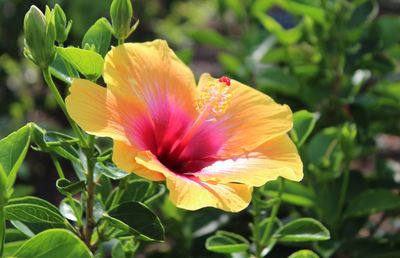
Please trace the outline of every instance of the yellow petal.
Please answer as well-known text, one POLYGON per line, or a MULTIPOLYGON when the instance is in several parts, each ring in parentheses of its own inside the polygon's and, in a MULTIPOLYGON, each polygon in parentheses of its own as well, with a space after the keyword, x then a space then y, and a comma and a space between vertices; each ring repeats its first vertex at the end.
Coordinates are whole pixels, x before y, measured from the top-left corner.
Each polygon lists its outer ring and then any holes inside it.
POLYGON ((222 161, 218 161, 210 166, 205 168, 202 171, 192 174, 203 181, 214 181, 222 183, 227 183, 234 182, 246 184, 252 186, 262 186, 267 182, 282 177, 290 180, 299 181, 303 178, 303 166, 295 146, 288 135, 277 137, 266 142, 251 152, 245 154, 238 157, 222 161))
POLYGON ((176 105, 183 108, 189 112, 196 113, 193 104, 196 87, 194 76, 190 69, 182 62, 168 46, 166 42, 162 40, 155 40, 155 41, 143 43, 127 43, 114 48, 108 53, 105 59, 104 79, 108 87, 115 93, 122 96, 128 96, 133 95, 143 99, 152 111, 152 106, 166 102, 170 105, 176 105))
POLYGON ((189 210, 196 210, 205 207, 213 207, 230 212, 237 212, 246 208, 249 204, 251 200, 252 187, 241 184, 229 183, 225 184, 212 182, 203 182, 195 178, 190 178, 183 176, 176 175, 174 178, 167 178, 167 186, 170 192, 170 200, 178 207, 189 210))
POLYGON ((157 171, 165 175, 167 183, 167 187, 170 192, 170 200, 178 207, 189 210, 196 210, 205 207, 213 207, 232 212, 237 212, 246 208, 251 201, 252 187, 242 184, 230 183, 224 184, 213 182, 203 182, 192 176, 188 177, 171 172, 156 159, 156 157, 149 152, 141 152, 136 158, 137 163, 152 171, 157 171))
POLYGON ((133 146, 122 141, 114 141, 113 156, 112 158, 117 167, 127 172, 132 172, 142 177, 152 181, 161 181, 165 180, 165 176, 162 173, 144 168, 142 165, 137 164, 135 157, 139 151, 136 147, 133 146))
MULTIPOLYGON (((287 105, 280 105, 276 103, 268 96, 250 87, 233 80, 231 80, 231 89, 232 99, 227 110, 224 114, 217 118, 217 122, 222 131, 227 139, 219 152, 219 156, 224 157, 229 157, 242 154, 243 152, 252 150, 268 140, 287 133, 292 127, 292 113, 290 109, 287 105)), ((200 79, 199 84, 200 89, 214 82, 215 84, 215 79, 208 74, 203 74, 200 79)))
POLYGON ((93 135, 111 137, 117 140, 129 142, 131 136, 127 135, 127 127, 134 119, 138 115, 145 112, 143 104, 136 98, 132 98, 129 102, 116 97, 111 91, 87 80, 79 79, 74 79, 74 80, 70 88, 70 94, 66 99, 66 107, 69 114, 74 121, 83 129, 87 132, 93 135))

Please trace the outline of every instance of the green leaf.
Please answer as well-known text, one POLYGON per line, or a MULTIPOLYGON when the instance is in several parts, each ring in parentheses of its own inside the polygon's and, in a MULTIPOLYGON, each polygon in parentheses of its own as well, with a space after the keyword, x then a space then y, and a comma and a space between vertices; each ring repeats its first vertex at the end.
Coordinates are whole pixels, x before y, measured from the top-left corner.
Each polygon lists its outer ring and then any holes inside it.
POLYGON ((13 255, 13 257, 22 258, 53 258, 57 257, 70 258, 89 258, 93 257, 90 251, 82 241, 76 236, 72 233, 66 230, 60 229, 53 229, 42 232, 29 240, 20 247, 13 255))
POLYGON ((89 48, 94 50, 102 56, 104 57, 107 52, 109 49, 112 35, 110 29, 110 25, 107 19, 103 17, 103 18, 98 19, 88 30, 85 34, 82 43, 81 47, 85 49, 89 48))
POLYGON ((191 38, 196 42, 215 47, 220 48, 224 48, 224 50, 227 46, 227 42, 230 42, 226 38, 219 33, 213 30, 209 29, 201 29, 193 30, 193 29, 188 32, 191 38))
POLYGON ((57 55, 56 56, 56 57, 50 66, 49 69, 52 75, 56 77, 58 79, 68 84, 71 84, 73 78, 79 78, 79 74, 72 66, 71 68, 70 66, 72 75, 68 73, 65 62, 61 56, 57 55))
POLYGON ((142 240, 149 241, 153 240, 158 241, 164 241, 164 229, 159 219, 148 207, 141 203, 137 202, 128 202, 120 205, 110 210, 104 217, 106 219, 113 225, 121 230, 140 237, 142 240))
POLYGON ((34 123, 32 133, 32 141, 37 145, 33 147, 36 151, 51 152, 57 153, 60 156, 79 164, 81 163, 79 154, 77 150, 72 145, 77 139, 68 135, 57 132, 47 132, 35 124, 34 123))
POLYGON ((149 181, 140 179, 136 179, 129 182, 129 183, 124 190, 124 191, 120 199, 120 203, 132 201, 143 202, 150 198, 151 197, 155 194, 157 189, 155 184, 149 181))
POLYGON ((0 163, 0 209, 6 205, 8 201, 9 195, 7 187, 8 183, 7 178, 7 176, 0 163))
POLYGON ((31 124, 28 124, 23 127, 9 135, 5 138, 0 141, 0 163, 7 177, 8 188, 13 185, 16 177, 17 172, 23 161, 26 155, 29 146, 31 133, 30 132, 31 124))
POLYGON ((276 232, 273 236, 276 239, 280 242, 300 242, 317 241, 321 241, 330 239, 330 234, 328 230, 321 223, 314 219, 310 218, 301 218, 292 221, 286 224, 276 232))
POLYGON ((102 74, 104 61, 101 55, 93 51, 89 50, 72 47, 65 48, 57 47, 56 49, 58 54, 65 60, 69 63, 82 74, 89 79, 95 79, 99 78, 102 74))
MULTIPOLYGON (((77 221, 77 218, 71 205, 70 199, 66 198, 62 200, 60 204, 60 213, 66 218, 72 221, 77 221)), ((76 209, 79 214, 78 216, 82 216, 82 208, 81 204, 78 200, 72 199, 72 200, 74 203, 76 209)))
MULTIPOLYGON (((305 186, 301 183, 292 181, 286 181, 285 186, 282 193, 282 201, 296 205, 306 207, 312 207, 315 203, 315 193, 310 189, 305 186)), ((269 182, 261 188, 263 193, 270 197, 277 197, 279 190, 278 191, 279 186, 277 180, 269 182)))
POLYGON ((300 23, 294 27, 290 29, 285 29, 275 20, 271 17, 263 13, 260 12, 256 14, 256 16, 261 23, 269 32, 273 33, 282 44, 286 45, 290 45, 294 44, 299 41, 303 33, 303 23, 300 23))
POLYGON ((76 138, 69 135, 54 131, 46 131, 43 137, 44 142, 49 146, 66 145, 77 143, 79 140, 76 138))
POLYGON ((344 215, 348 217, 353 217, 364 216, 379 212, 384 211, 392 210, 400 207, 400 196, 394 193, 389 190, 383 189, 372 189, 374 190, 369 190, 362 193, 355 197, 349 202, 348 207, 344 215))
POLYGON ((83 180, 75 182, 72 182, 67 179, 63 178, 56 180, 56 186, 58 191, 64 195, 68 196, 69 194, 73 195, 84 191, 86 187, 86 181, 83 180))
POLYGON ((129 175, 128 173, 116 167, 113 163, 109 162, 103 163, 97 162, 95 166, 95 174, 101 174, 105 176, 114 180, 122 179, 123 178, 129 175))
POLYGON ((297 96, 300 89, 300 86, 296 78, 292 76, 292 75, 285 71, 280 68, 274 67, 270 67, 261 73, 260 76, 257 76, 256 81, 258 89, 269 94, 271 91, 283 94, 289 96, 297 96))
POLYGON ((216 234, 206 239, 206 249, 213 252, 220 253, 224 253, 228 254, 233 253, 244 252, 249 249, 249 242, 243 237, 237 234, 225 231, 217 231, 216 234))
POLYGON ((301 147, 305 141, 311 133, 315 126, 317 119, 316 115, 305 110, 302 110, 295 112, 293 116, 294 124, 293 130, 291 135, 293 140, 295 141, 298 147, 301 147))
POLYGON ((124 251, 123 246, 121 242, 122 241, 117 241, 117 243, 113 246, 111 251, 112 257, 113 258, 126 258, 124 251))
MULTIPOLYGON (((262 239, 263 235, 266 234, 267 227, 271 220, 272 219, 268 217, 268 218, 263 219, 259 224, 259 232, 258 230, 259 235, 259 239, 262 239)), ((279 219, 275 219, 272 226, 272 230, 269 232, 271 233, 275 232, 280 228, 282 227, 282 224, 280 220, 279 219)), ((260 243, 264 245, 270 243, 261 242, 260 240, 260 243)))
POLYGON ((22 241, 17 241, 9 242, 4 245, 3 256, 3 257, 7 257, 14 258, 14 256, 11 256, 27 241, 25 240, 20 240, 22 241))
POLYGON ((228 72, 235 75, 239 75, 243 74, 244 70, 243 69, 243 65, 240 59, 233 55, 226 53, 223 52, 223 53, 218 54, 218 60, 219 62, 227 72, 228 72))
POLYGON ((7 220, 15 220, 25 222, 35 223, 54 224, 57 226, 68 225, 66 220, 63 217, 58 211, 56 207, 55 207, 43 200, 36 198, 20 198, 18 199, 11 200, 9 204, 5 208, 5 216, 7 220))
POLYGON ((54 212, 55 213, 59 213, 57 207, 45 200, 37 197, 31 196, 28 196, 24 197, 11 199, 9 202, 9 205, 16 204, 32 204, 41 206, 46 208, 54 212))
POLYGON ((288 258, 319 258, 319 256, 317 254, 310 250, 302 250, 298 251, 290 255, 288 258))

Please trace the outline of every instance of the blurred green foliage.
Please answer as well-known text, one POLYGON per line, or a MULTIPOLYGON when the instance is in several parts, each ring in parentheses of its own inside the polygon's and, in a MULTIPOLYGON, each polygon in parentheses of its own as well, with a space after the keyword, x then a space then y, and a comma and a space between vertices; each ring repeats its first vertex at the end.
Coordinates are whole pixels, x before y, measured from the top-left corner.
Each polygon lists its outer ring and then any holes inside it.
MULTIPOLYGON (((159 37, 168 40, 183 61, 189 64, 197 74, 209 72, 216 76, 226 75, 253 86, 274 98, 277 102, 289 104, 293 111, 304 110, 295 114, 295 127, 291 134, 302 156, 305 178, 301 183, 285 182, 277 232, 282 222, 305 217, 315 218, 330 230, 331 240, 319 242, 291 243, 275 241, 277 245, 269 255, 273 257, 288 257, 292 252, 308 247, 322 257, 400 257, 399 217, 400 211, 399 189, 400 175, 400 36, 400 19, 395 10, 399 3, 386 1, 362 0, 204 0, 177 1, 148 0, 134 2, 134 16, 141 21, 138 30, 129 37, 128 41, 142 41, 159 37)), ((31 3, 20 0, 1 0, 0 5, 0 74, 0 136, 4 136, 29 121, 35 121, 48 128, 63 128, 65 122, 55 110, 55 102, 47 92, 35 67, 23 58, 22 25, 24 15, 31 3)), ((220 246, 210 246, 221 241, 238 241, 240 250, 246 250, 248 241, 253 242, 252 233, 247 226, 253 217, 245 212, 233 215, 210 209, 193 212, 182 211, 163 199, 149 205, 160 211, 161 220, 165 226, 167 241, 162 244, 149 244, 142 249, 146 257, 223 257, 206 250, 204 246, 207 237, 218 229, 234 232, 240 236, 221 231, 207 240, 209 250, 221 250, 220 246)), ((102 16, 108 17, 110 1, 85 0, 39 1, 41 5, 59 3, 73 23, 67 45, 79 46, 86 31, 102 16)), ((278 196, 278 182, 271 182, 260 189, 260 195, 254 198, 266 204, 278 196)), ((128 243, 113 246, 115 257, 127 248, 128 243)), ((35 183, 36 190, 45 186, 35 183)), ((29 160, 31 167, 35 167, 35 161, 29 160)))

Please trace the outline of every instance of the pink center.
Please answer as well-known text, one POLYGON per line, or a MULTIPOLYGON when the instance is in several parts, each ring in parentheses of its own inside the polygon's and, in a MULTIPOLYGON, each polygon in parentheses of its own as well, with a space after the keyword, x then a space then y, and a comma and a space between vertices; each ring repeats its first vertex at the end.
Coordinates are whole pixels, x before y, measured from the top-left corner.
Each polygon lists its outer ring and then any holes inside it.
POLYGON ((150 113, 136 120, 130 132, 133 141, 143 150, 149 150, 157 157, 160 162, 172 171, 176 173, 190 173, 197 172, 204 167, 213 163, 216 159, 216 155, 221 146, 224 141, 222 135, 218 130, 217 123, 210 121, 204 121, 193 132, 193 126, 196 122, 187 112, 177 105, 163 101, 164 103, 159 102, 150 106, 150 113))

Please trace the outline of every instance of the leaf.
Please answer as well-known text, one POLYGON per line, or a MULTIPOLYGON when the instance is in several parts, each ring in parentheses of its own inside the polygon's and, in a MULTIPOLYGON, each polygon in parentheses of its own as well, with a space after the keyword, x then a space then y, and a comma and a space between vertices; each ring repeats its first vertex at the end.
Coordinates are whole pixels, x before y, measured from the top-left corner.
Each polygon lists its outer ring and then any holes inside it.
POLYGON ((29 197, 27 198, 22 198, 11 200, 7 206, 5 206, 5 216, 7 220, 15 220, 25 222, 35 223, 54 224, 58 226, 65 225, 70 225, 67 222, 58 211, 56 207, 53 206, 47 202, 38 198, 29 197))
POLYGON ((0 209, 7 204, 9 196, 7 185, 8 185, 7 176, 0 163, 0 209))
POLYGON ((56 55, 56 57, 50 66, 49 69, 52 75, 56 77, 58 79, 68 84, 71 84, 73 78, 79 78, 79 74, 72 66, 71 68, 70 66, 72 75, 69 74, 64 61, 60 55, 56 55))
POLYGON ((123 231, 139 236, 142 240, 149 241, 153 240, 158 241, 163 241, 165 237, 164 236, 164 229, 159 219, 148 207, 141 203, 137 202, 126 202, 110 210, 107 215, 104 216, 111 224, 123 231))
POLYGON ((41 206, 46 208, 56 213, 58 213, 59 212, 57 208, 52 204, 45 200, 37 197, 31 196, 25 196, 27 197, 15 198, 10 200, 8 204, 10 205, 15 204, 33 204, 41 206))
POLYGON ((102 74, 104 61, 102 57, 97 53, 93 51, 74 47, 69 47, 65 48, 57 47, 56 49, 58 54, 65 60, 69 63, 82 74, 89 79, 95 79, 99 78, 102 74))
POLYGON ((130 174, 116 167, 113 163, 109 162, 103 163, 97 162, 95 166, 95 173, 97 174, 101 174, 114 180, 122 179, 123 178, 129 175, 130 174))
POLYGON ((349 202, 348 207, 344 215, 348 217, 353 217, 364 216, 379 212, 384 211, 392 210, 400 207, 400 196, 394 193, 389 190, 383 189, 374 189, 372 190, 368 190, 362 193, 355 197, 349 202))
MULTIPOLYGON (((312 207, 315 203, 315 193, 310 189, 303 185, 302 183, 290 181, 286 181, 285 186, 282 193, 282 201, 296 205, 306 207, 312 207)), ((262 187, 262 192, 271 197, 278 197, 278 181, 271 181, 262 187)))
POLYGON ((81 47, 85 49, 94 47, 93 50, 94 50, 102 56, 104 57, 108 50, 109 50, 111 39, 111 32, 109 28, 111 26, 106 18, 102 18, 98 19, 88 30, 85 34, 82 42, 81 47))
POLYGON ((293 116, 294 124, 293 130, 291 135, 293 139, 296 143, 298 147, 301 147, 305 141, 311 133, 315 126, 317 119, 316 115, 305 110, 302 110, 295 112, 293 116))
MULTIPOLYGON (((62 200, 60 204, 60 213, 66 218, 72 221, 77 221, 77 218, 71 205, 70 199, 66 198, 62 200)), ((73 201, 78 213, 79 213, 78 216, 82 216, 82 209, 81 204, 78 200, 72 199, 72 201, 73 201)))
POLYGON ((229 254, 232 253, 245 252, 249 247, 249 242, 243 237, 237 234, 225 231, 217 231, 216 234, 206 239, 206 249, 213 252, 220 253, 225 253, 229 254))
POLYGON ((121 241, 117 241, 117 243, 113 246, 111 251, 112 257, 113 258, 126 258, 121 241))
POLYGON ((26 242, 26 240, 23 240, 19 241, 9 242, 4 245, 3 256, 3 257, 7 257, 14 258, 12 255, 26 242))
POLYGON ((63 178, 56 180, 56 184, 57 190, 65 196, 72 195, 82 192, 86 189, 86 181, 83 180, 75 182, 72 182, 67 179, 63 178))
POLYGON ((292 221, 286 224, 276 232, 273 236, 276 239, 280 242, 300 242, 317 241, 321 241, 330 239, 330 234, 328 230, 321 223, 314 219, 310 218, 301 218, 292 221))
POLYGON ((71 145, 69 144, 77 143, 79 140, 76 138, 69 135, 54 131, 46 131, 43 137, 44 142, 49 146, 62 145, 71 145))
POLYGON ((290 45, 294 44, 299 41, 303 33, 303 23, 299 23, 294 27, 290 29, 284 29, 276 20, 269 16, 264 13, 258 12, 256 15, 257 18, 261 23, 269 32, 273 33, 282 44, 286 45, 290 45))
POLYGON ((12 133, 6 137, 0 140, 0 164, 2 168, 7 176, 8 187, 11 187, 14 183, 18 170, 22 163, 26 155, 29 146, 31 133, 30 132, 31 124, 28 124, 21 128, 17 131, 12 133))
POLYGON ((290 255, 288 258, 319 258, 319 256, 317 254, 310 250, 302 250, 298 251, 290 255))
POLYGON ((280 93, 289 96, 297 96, 300 88, 300 86, 296 78, 284 71, 280 68, 274 67, 270 67, 264 71, 256 78, 256 82, 259 89, 264 92, 268 93, 271 91, 280 93))
POLYGON ((224 50, 227 46, 227 42, 229 42, 229 40, 227 39, 219 33, 213 30, 209 29, 201 29, 193 30, 192 28, 192 30, 188 32, 190 37, 195 41, 199 43, 219 48, 224 48, 224 50))
POLYGON ((72 233, 66 230, 60 229, 52 229, 43 232, 35 236, 22 245, 13 255, 13 257, 22 258, 53 258, 57 257, 70 258, 89 258, 93 257, 90 251, 82 241, 76 236, 72 233))
POLYGON ((136 179, 129 182, 129 183, 124 190, 124 191, 120 199, 120 203, 132 201, 143 202, 145 201, 154 195, 157 189, 155 184, 149 181, 140 179, 136 179))
MULTIPOLYGON (((259 239, 262 239, 263 235, 266 234, 267 227, 271 220, 271 218, 264 218, 259 224, 259 239)), ((282 227, 282 224, 280 220, 279 219, 275 219, 273 223, 272 228, 270 232, 271 233, 275 232, 280 228, 282 227)), ((260 243, 264 245, 270 243, 265 243, 260 241, 260 243)))

